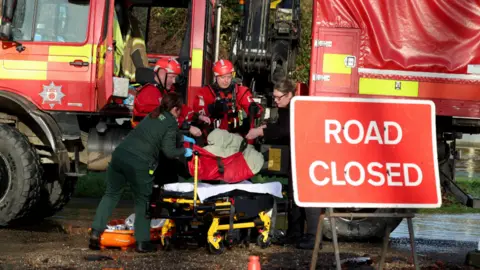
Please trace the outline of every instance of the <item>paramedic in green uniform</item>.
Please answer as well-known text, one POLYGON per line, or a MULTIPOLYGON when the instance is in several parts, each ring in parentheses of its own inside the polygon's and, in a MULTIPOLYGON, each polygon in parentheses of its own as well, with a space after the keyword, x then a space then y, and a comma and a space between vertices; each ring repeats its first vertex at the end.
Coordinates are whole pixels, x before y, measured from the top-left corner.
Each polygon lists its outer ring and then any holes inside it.
MULTIPOLYGON (((99 205, 93 222, 89 245, 91 249, 98 249, 101 235, 106 228, 107 222, 121 197, 125 185, 129 184, 134 196, 135 208, 134 234, 136 241, 136 252, 153 252, 157 249, 150 241, 150 221, 146 217, 147 206, 152 192, 153 178, 150 172, 156 166, 161 151, 167 158, 175 158, 183 156, 188 157, 192 155, 192 150, 188 148, 177 148, 177 136, 181 136, 178 130, 177 118, 180 114, 183 103, 181 96, 173 92, 164 96, 160 105, 137 125, 114 150, 106 175, 106 191, 99 205)), ((184 140, 195 142, 191 138, 184 136, 184 140)))

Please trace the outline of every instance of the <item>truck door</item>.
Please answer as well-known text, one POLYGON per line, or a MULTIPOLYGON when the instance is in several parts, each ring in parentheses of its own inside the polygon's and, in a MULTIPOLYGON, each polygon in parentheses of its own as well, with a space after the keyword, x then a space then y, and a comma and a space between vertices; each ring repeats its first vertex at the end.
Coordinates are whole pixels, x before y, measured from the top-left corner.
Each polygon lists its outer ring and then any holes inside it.
POLYGON ((67 0, 41 0, 33 1, 25 0, 19 1, 14 14, 13 31, 13 39, 22 43, 26 48, 24 52, 19 53, 14 48, 4 49, 3 64, 1 68, 13 78, 21 79, 30 82, 36 81, 36 85, 30 83, 26 94, 32 98, 41 108, 48 110, 87 111, 91 110, 91 100, 88 98, 92 96, 91 78, 92 72, 92 47, 91 42, 92 38, 89 34, 90 0, 71 1, 67 0))
POLYGON ((328 93, 358 93, 358 67, 359 43, 359 29, 335 28, 325 28, 319 27, 314 30, 311 65, 310 84, 310 95, 324 95, 328 93))
POLYGON ((106 104, 113 93, 113 87, 114 53, 113 38, 114 16, 114 0, 107 0, 105 1, 100 1, 99 8, 96 10, 101 10, 102 17, 101 24, 102 29, 100 39, 99 37, 100 42, 96 46, 96 85, 97 109, 101 109, 106 104))

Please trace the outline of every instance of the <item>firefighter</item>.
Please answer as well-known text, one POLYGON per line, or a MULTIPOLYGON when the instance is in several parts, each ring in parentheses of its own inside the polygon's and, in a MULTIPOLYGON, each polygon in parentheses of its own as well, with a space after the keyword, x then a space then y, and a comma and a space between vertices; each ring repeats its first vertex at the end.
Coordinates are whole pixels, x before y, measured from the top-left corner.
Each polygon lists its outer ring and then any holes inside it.
MULTIPOLYGON (((134 234, 137 252, 153 252, 157 249, 150 241, 150 221, 146 217, 148 203, 152 192, 153 178, 152 174, 156 167, 160 153, 171 159, 178 158, 183 156, 188 157, 192 156, 192 150, 188 148, 177 147, 177 138, 179 134, 177 119, 181 113, 183 102, 182 97, 177 93, 168 93, 163 97, 160 105, 139 123, 115 149, 106 174, 106 191, 98 207, 93 221, 89 247, 93 249, 99 249, 101 236, 106 227, 108 221, 121 196, 124 188, 127 183, 133 191, 135 206, 135 213, 134 234)), ((183 140, 194 142, 192 138, 183 136, 183 140)))
MULTIPOLYGON (((289 109, 290 101, 295 94, 295 83, 284 79, 275 84, 273 94, 274 100, 278 108, 278 119, 276 123, 265 125, 251 129, 245 137, 250 140, 256 139, 258 137, 263 137, 266 143, 271 144, 290 145, 290 116, 289 109)), ((287 241, 291 243, 295 241, 297 248, 304 249, 313 249, 314 247, 317 224, 320 212, 320 208, 300 208, 294 204, 293 199, 292 177, 290 173, 289 177, 288 188, 289 207, 288 220, 287 241), (306 234, 304 234, 304 226, 306 220, 307 226, 306 234)), ((292 172, 289 167, 289 172, 292 172)))
MULTIPOLYGON (((157 105, 165 94, 167 93, 176 91, 174 84, 177 76, 181 74, 181 68, 179 63, 173 58, 160 58, 156 63, 154 68, 155 80, 157 84, 147 84, 140 89, 134 101, 134 113, 138 111, 144 112, 157 105), (147 107, 146 110, 141 107, 147 107)), ((187 131, 195 137, 198 137, 202 135, 201 129, 190 124, 193 122, 202 121, 210 125, 210 120, 208 117, 194 113, 192 109, 186 105, 183 105, 181 114, 178 118, 179 127, 183 130, 187 131)), ((135 126, 136 122, 132 120, 132 125, 135 126)))
POLYGON ((246 87, 233 83, 233 75, 234 71, 233 64, 227 60, 221 59, 214 64, 213 71, 215 77, 215 81, 213 85, 209 85, 204 87, 199 90, 195 98, 193 107, 194 111, 207 116, 212 120, 213 128, 218 128, 227 130, 236 133, 247 133, 242 130, 242 125, 246 125, 251 124, 251 118, 259 118, 263 110, 261 106, 254 102, 251 91, 246 87), (247 116, 246 120, 243 116, 247 116))

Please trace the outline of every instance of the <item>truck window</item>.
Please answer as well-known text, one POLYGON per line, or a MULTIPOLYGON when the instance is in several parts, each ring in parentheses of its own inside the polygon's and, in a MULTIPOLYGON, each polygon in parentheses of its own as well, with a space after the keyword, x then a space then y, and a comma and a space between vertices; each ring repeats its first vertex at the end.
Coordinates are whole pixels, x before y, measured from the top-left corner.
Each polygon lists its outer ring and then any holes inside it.
POLYGON ((178 55, 183 41, 185 32, 187 28, 188 18, 187 19, 188 10, 185 8, 141 7, 132 7, 132 14, 140 23, 140 27, 146 40, 147 53, 173 55, 178 55))
POLYGON ((53 42, 68 42, 83 43, 86 39, 88 24, 90 0, 78 0, 74 1, 68 0, 19 0, 14 14, 13 23, 13 39, 20 41, 53 42))

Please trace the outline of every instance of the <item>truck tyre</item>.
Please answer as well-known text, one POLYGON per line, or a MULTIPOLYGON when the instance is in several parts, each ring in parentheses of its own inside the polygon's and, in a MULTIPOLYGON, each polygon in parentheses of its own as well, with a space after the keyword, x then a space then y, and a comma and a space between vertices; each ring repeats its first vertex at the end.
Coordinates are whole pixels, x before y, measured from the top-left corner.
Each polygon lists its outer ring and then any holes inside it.
POLYGON ((70 200, 75 188, 77 177, 68 177, 65 170, 59 170, 58 164, 43 164, 44 172, 44 184, 41 189, 40 198, 35 208, 36 210, 27 218, 36 220, 46 218, 54 215, 63 209, 63 208, 70 200))
MULTIPOLYGON (((339 241, 379 241, 383 238, 387 224, 389 224, 392 232, 401 222, 403 218, 352 218, 354 219, 337 217, 335 220, 336 224, 337 236, 339 241)), ((342 212, 374 213, 393 213, 395 209, 356 209, 352 211, 352 209, 336 209, 335 212, 339 212, 343 210, 342 212)), ((332 232, 329 220, 325 217, 324 221, 323 234, 328 240, 332 240, 332 232)), ((405 212, 410 210, 398 209, 398 212, 405 212)))
POLYGON ((8 125, 1 124, 0 127, 0 140, 2 140, 0 146, 0 226, 4 226, 8 225, 13 221, 27 215, 39 198, 40 188, 42 184, 42 168, 40 164, 39 158, 34 147, 29 142, 27 138, 15 128, 8 125))

